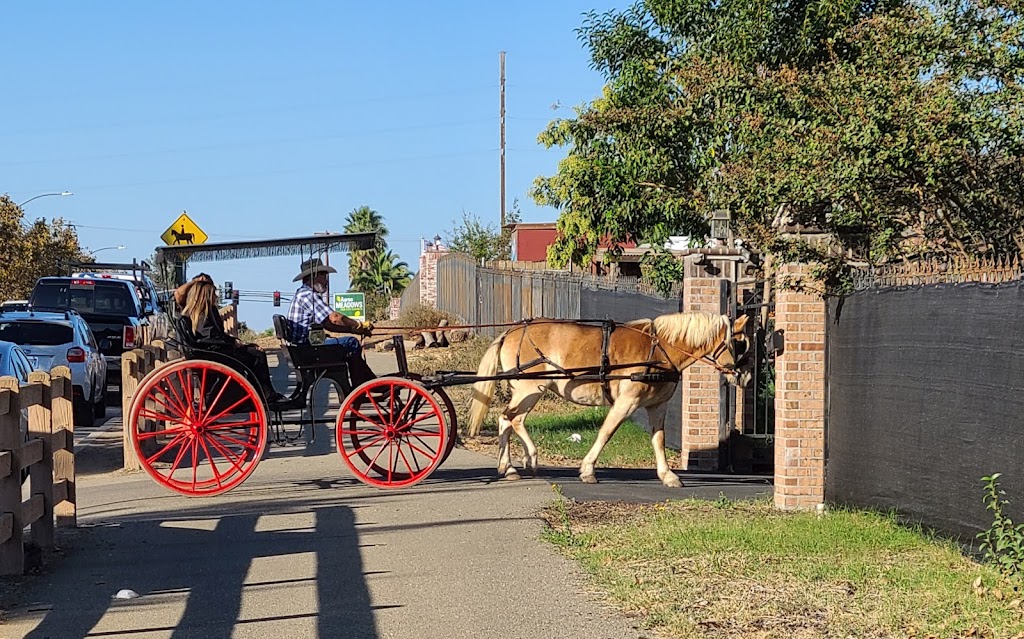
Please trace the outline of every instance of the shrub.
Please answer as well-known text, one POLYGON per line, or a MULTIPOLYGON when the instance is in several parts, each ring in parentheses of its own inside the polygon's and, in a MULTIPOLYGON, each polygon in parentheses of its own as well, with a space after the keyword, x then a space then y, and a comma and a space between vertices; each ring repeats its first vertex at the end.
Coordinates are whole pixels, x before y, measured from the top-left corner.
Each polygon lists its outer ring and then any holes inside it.
POLYGON ((461 323, 461 319, 454 315, 425 305, 414 305, 407 309, 403 309, 399 318, 399 325, 404 326, 410 326, 420 328, 428 328, 438 326, 442 320, 447 320, 450 325, 457 325, 461 323))
POLYGON ((1013 521, 1004 513, 1003 508, 1010 503, 1002 498, 1006 493, 999 488, 998 481, 1001 473, 981 478, 985 486, 984 500, 987 510, 992 511, 994 520, 992 525, 977 536, 982 542, 980 548, 985 558, 994 563, 1000 572, 1008 579, 1019 582, 1024 580, 1024 524, 1014 525, 1013 521))

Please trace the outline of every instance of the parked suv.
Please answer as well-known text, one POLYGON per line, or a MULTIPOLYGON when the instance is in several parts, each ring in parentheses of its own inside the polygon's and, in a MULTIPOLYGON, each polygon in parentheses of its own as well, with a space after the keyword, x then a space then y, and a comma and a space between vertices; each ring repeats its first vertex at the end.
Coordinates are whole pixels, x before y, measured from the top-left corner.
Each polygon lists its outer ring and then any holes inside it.
POLYGON ((45 309, 36 308, 23 312, 0 312, 0 340, 18 344, 33 369, 48 371, 57 366, 66 366, 71 370, 73 401, 76 425, 92 426, 97 418, 104 418, 106 414, 107 365, 93 334, 87 323, 77 312, 71 310, 45 309))
POLYGON ((141 345, 141 331, 148 323, 135 287, 132 282, 109 278, 44 277, 37 281, 29 300, 30 306, 76 310, 87 323, 106 360, 108 384, 116 385, 120 396, 121 372, 121 354, 141 345))
MULTIPOLYGON (((0 377, 10 376, 16 379, 20 388, 25 387, 29 382, 28 378, 31 368, 29 361, 20 347, 13 343, 0 341, 0 377)), ((23 442, 28 442, 28 409, 23 407, 20 412, 20 419, 19 423, 20 437, 23 442)), ((23 485, 29 474, 29 469, 21 469, 21 482, 23 485)))
POLYGON ((130 263, 89 263, 77 262, 69 265, 73 270, 70 277, 77 278, 108 279, 117 279, 132 282, 141 301, 144 315, 148 320, 150 339, 166 339, 170 333, 170 320, 165 310, 165 305, 154 283, 148 273, 153 269, 146 261, 130 263))

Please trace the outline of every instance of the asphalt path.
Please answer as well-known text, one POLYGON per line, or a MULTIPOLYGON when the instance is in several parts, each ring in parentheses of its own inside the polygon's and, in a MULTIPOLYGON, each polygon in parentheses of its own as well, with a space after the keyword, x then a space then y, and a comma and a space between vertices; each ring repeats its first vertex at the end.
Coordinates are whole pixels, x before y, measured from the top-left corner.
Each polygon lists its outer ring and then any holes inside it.
MULTIPOLYGON (((762 479, 685 475, 682 491, 662 488, 652 471, 599 469, 600 485, 587 487, 577 480, 574 469, 545 469, 540 478, 509 482, 497 480, 492 458, 459 448, 430 478, 407 490, 380 490, 360 483, 342 466, 328 426, 318 426, 313 442, 274 448, 246 483, 219 498, 189 498, 165 491, 143 474, 120 472, 120 414, 113 407, 106 423, 76 432, 80 528, 60 531, 58 553, 46 559, 41 570, 24 578, 2 578, 0 639, 118 637, 185 639, 310 637, 367 638, 516 638, 625 639, 649 636, 589 591, 582 570, 540 539, 543 525, 537 513, 554 499, 553 482, 572 498, 650 501, 684 497, 755 496, 771 490, 762 479), (128 589, 139 596, 118 600, 117 593, 128 589)), ((371 352, 370 365, 379 373, 394 372, 394 359, 371 352)), ((318 413, 330 416, 338 398, 324 388, 318 413)), ((283 386, 287 371, 276 367, 277 382, 283 386)))

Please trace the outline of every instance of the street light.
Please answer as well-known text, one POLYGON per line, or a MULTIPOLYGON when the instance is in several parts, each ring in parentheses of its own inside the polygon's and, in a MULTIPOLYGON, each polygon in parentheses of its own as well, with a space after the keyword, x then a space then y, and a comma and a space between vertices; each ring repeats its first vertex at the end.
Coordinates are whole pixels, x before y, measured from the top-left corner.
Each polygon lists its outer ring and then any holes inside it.
POLYGON ((106 250, 124 250, 126 247, 123 245, 116 246, 112 246, 104 247, 92 250, 86 252, 94 257, 98 252, 106 250))
POLYGON ((74 193, 67 191, 61 192, 46 193, 37 195, 25 201, 18 205, 20 207, 24 207, 28 203, 34 200, 42 197, 53 196, 70 196, 74 193))

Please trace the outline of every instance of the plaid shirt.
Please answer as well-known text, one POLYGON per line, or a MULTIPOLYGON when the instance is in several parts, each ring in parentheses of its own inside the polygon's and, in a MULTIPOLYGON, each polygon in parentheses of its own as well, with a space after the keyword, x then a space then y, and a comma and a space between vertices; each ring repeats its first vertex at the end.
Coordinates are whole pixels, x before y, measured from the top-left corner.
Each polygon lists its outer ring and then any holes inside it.
POLYGON ((307 285, 303 285, 295 294, 290 305, 287 317, 290 329, 291 342, 295 344, 307 344, 311 325, 323 323, 332 312, 323 298, 307 285))

